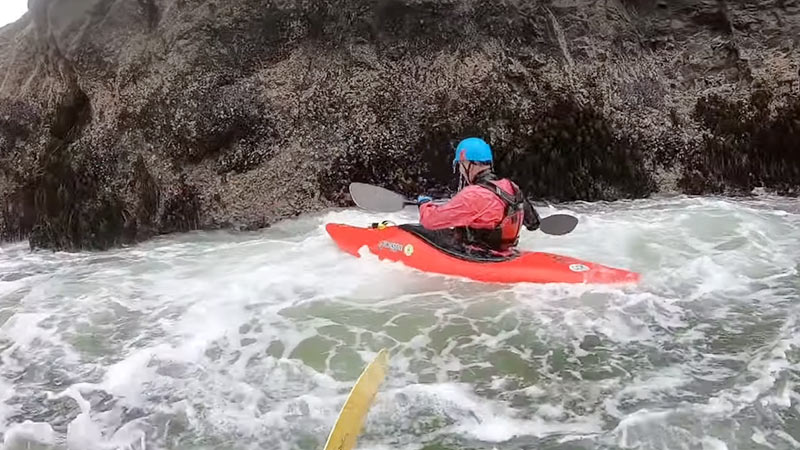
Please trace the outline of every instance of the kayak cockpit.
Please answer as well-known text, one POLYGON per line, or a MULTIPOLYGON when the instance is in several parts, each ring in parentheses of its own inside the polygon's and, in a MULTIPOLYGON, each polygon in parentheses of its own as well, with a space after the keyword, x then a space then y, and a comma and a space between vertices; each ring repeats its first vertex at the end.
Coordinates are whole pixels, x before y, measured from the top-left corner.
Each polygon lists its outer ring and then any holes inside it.
POLYGON ((507 255, 498 254, 487 249, 465 246, 457 236, 456 232, 452 229, 432 230, 427 229, 419 224, 401 224, 397 227, 416 236, 442 252, 460 259, 472 262, 501 262, 514 260, 519 257, 520 253, 516 250, 507 255))

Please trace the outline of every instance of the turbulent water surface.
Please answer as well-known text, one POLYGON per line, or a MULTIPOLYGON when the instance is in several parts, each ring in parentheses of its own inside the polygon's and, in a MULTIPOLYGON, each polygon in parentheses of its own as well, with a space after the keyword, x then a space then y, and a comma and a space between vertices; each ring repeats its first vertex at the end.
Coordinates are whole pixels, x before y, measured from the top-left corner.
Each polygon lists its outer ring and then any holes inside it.
POLYGON ((71 254, 29 251, 24 243, 0 248, 0 427, 7 449, 321 449, 346 395, 364 366, 384 347, 390 351, 390 370, 365 424, 358 449, 587 449, 591 448, 692 449, 800 448, 800 276, 800 211, 795 200, 764 198, 737 201, 708 198, 672 198, 608 204, 578 204, 542 209, 543 215, 566 210, 578 215, 581 222, 572 234, 560 237, 525 232, 521 247, 557 252, 643 273, 641 285, 623 288, 557 285, 493 285, 422 273, 371 257, 355 258, 340 252, 325 234, 323 224, 334 221, 360 225, 387 218, 399 222, 416 220, 413 209, 385 218, 354 210, 339 210, 286 222, 257 233, 193 233, 162 238, 134 247, 102 253, 71 254))

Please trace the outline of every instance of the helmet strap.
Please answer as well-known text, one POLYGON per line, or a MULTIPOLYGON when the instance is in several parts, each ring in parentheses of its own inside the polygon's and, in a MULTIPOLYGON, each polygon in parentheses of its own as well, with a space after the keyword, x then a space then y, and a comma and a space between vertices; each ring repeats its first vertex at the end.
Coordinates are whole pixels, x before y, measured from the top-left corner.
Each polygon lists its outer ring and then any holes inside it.
MULTIPOLYGON (((470 180, 471 171, 474 167, 475 163, 471 161, 466 161, 465 170, 466 173, 461 174, 459 170, 459 190, 463 189, 465 186, 475 184, 472 180, 470 180)), ((478 179, 484 177, 487 173, 492 174, 494 173, 494 166, 493 161, 487 171, 483 171, 478 175, 478 179)))
POLYGON ((472 180, 470 180, 471 173, 473 166, 473 162, 468 160, 467 164, 466 169, 465 181, 467 185, 471 185, 472 184, 472 180))

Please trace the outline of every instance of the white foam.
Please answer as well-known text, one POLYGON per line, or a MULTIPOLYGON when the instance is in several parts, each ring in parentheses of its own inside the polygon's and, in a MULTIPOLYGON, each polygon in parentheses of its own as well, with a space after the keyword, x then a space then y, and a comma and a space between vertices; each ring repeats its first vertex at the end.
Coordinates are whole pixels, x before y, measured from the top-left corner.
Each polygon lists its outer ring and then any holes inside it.
POLYGON ((641 409, 623 418, 611 433, 617 437, 617 443, 624 448, 636 447, 636 435, 631 435, 631 431, 640 428, 653 430, 650 424, 655 423, 664 423, 672 413, 671 411, 651 411, 647 409, 641 409))
MULTIPOLYGON (((383 397, 400 394, 411 398, 406 402, 412 409, 416 406, 432 405, 456 423, 443 430, 487 442, 503 443, 520 436, 544 437, 555 434, 584 436, 600 432, 601 427, 597 418, 585 417, 578 420, 565 420, 563 411, 557 406, 545 404, 540 405, 538 414, 530 418, 519 418, 519 412, 500 402, 487 401, 476 396, 467 385, 452 383, 439 383, 432 385, 411 385, 395 391, 387 392, 383 397)), ((382 405, 376 408, 379 415, 386 406, 382 405)))
POLYGON ((753 406, 774 412, 797 408, 794 352, 800 346, 796 284, 800 215, 772 198, 748 205, 721 199, 673 198, 609 204, 577 204, 542 209, 543 215, 572 210, 581 220, 573 234, 557 237, 526 231, 521 238, 523 248, 554 252, 642 272, 646 279, 640 286, 540 285, 495 286, 424 273, 365 254, 359 259, 340 251, 323 230, 326 221, 362 225, 388 218, 400 223, 417 219, 413 208, 385 216, 344 209, 284 222, 268 230, 243 234, 216 232, 163 237, 134 247, 95 254, 28 252, 24 245, 2 246, 0 270, 33 275, 0 284, 0 302, 14 314, 0 328, 0 430, 21 426, 5 422, 21 409, 7 404, 15 394, 26 398, 49 378, 48 368, 70 375, 62 395, 78 401, 81 411, 64 436, 54 433, 72 449, 161 448, 163 430, 156 431, 157 415, 185 416, 186 434, 202 439, 273 444, 275 448, 294 448, 303 433, 326 434, 354 380, 334 380, 334 351, 306 348, 308 361, 322 361, 321 372, 290 356, 309 338, 320 337, 322 327, 335 326, 336 334, 325 337, 335 349, 357 352, 360 366, 373 357, 379 342, 392 350, 391 371, 369 415, 365 448, 421 448, 419 443, 440 436, 494 443, 497 448, 516 438, 602 441, 614 439, 618 445, 644 449, 670 446, 711 449, 728 448, 712 430, 733 426, 776 447, 793 444, 792 437, 775 429, 767 416, 760 425, 747 421, 753 406), (386 328, 407 318, 424 324, 403 340, 392 340, 386 328), (515 368, 494 367, 490 356, 502 349, 531 367, 515 368), (103 413, 89 407, 97 390, 110 397, 103 413), (535 370, 536 383, 520 385, 518 370, 535 370), (416 428, 419 417, 439 424, 421 436, 416 428), (461 338, 441 337, 450 326, 469 330, 461 338), (472 372, 489 376, 469 383, 454 383, 472 372), (281 357, 270 356, 267 351, 276 340, 282 345, 281 357), (590 378, 592 372, 614 373, 598 381, 590 378), (754 329, 754 339, 741 335, 742 329, 754 329), (99 342, 82 348, 81 339, 99 342), (780 214, 765 208, 780 204, 780 214))
POLYGON ((544 397, 547 393, 545 390, 540 387, 535 385, 531 385, 521 390, 525 393, 525 394, 533 398, 544 397))
POLYGON ((728 446, 722 441, 716 438, 710 437, 704 437, 702 440, 702 450, 728 450, 728 446))
POLYGON ((794 438, 785 431, 781 430, 773 430, 773 434, 779 438, 784 440, 794 448, 800 448, 800 442, 794 438))
POLYGON ((751 436, 751 440, 756 443, 763 446, 771 448, 775 448, 775 446, 768 442, 764 434, 761 430, 757 429, 751 436))
POLYGON ((41 448, 40 446, 54 446, 56 443, 56 434, 50 425, 46 423, 38 423, 27 420, 11 426, 3 433, 3 445, 2 450, 26 450, 30 449, 41 448))
POLYGON ((0 433, 6 431, 7 418, 12 412, 12 408, 7 405, 8 400, 12 398, 14 394, 14 388, 12 384, 7 382, 0 376, 0 433))
POLYGON ((4 339, 13 343, 0 353, 0 357, 6 366, 10 366, 20 368, 27 360, 27 356, 23 353, 30 348, 36 340, 40 340, 44 342, 52 342, 57 340, 53 332, 40 327, 39 323, 48 317, 43 313, 18 313, 11 316, 0 328, 0 339, 4 339))
POLYGON ((637 377, 619 391, 616 397, 623 398, 632 398, 641 400, 651 398, 660 393, 676 393, 677 389, 692 381, 690 377, 682 372, 681 368, 676 367, 663 369, 655 373, 646 373, 641 376, 637 377))

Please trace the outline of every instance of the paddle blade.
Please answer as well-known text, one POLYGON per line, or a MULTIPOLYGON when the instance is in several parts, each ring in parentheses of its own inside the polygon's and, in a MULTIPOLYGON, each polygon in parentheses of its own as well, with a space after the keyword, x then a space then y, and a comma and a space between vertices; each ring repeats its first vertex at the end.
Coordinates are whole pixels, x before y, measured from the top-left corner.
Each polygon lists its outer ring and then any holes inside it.
POLYGON ((404 196, 389 190, 376 186, 368 184, 354 182, 350 184, 349 188, 352 199, 359 207, 367 210, 379 212, 395 212, 403 209, 405 205, 413 203, 407 200, 404 196))
POLYGON ((578 223, 578 219, 573 216, 565 214, 555 214, 541 219, 540 227, 539 230, 545 234, 554 235, 562 235, 567 234, 574 230, 578 223))
POLYGON ((332 430, 326 443, 325 450, 353 450, 369 409, 377 392, 385 377, 388 364, 388 357, 386 349, 382 349, 377 356, 366 368, 357 381, 348 397, 332 430))

